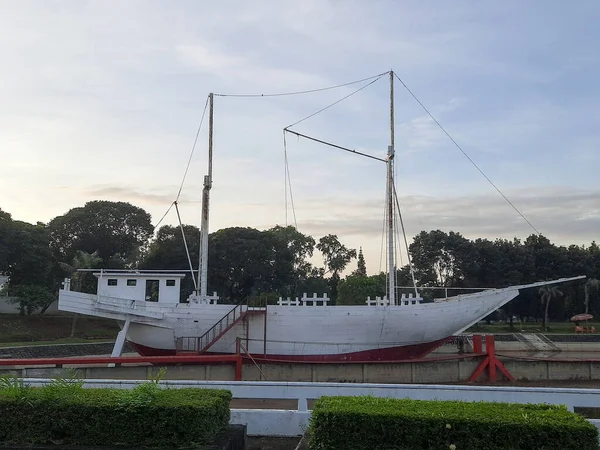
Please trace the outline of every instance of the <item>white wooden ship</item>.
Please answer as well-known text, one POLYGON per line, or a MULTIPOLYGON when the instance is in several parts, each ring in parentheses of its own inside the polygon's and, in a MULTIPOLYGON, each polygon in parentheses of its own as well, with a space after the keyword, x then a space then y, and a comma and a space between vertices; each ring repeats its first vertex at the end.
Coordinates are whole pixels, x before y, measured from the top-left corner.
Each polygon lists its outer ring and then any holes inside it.
POLYGON ((445 342, 447 338, 463 331, 517 296, 520 289, 572 280, 576 278, 511 287, 446 298, 427 303, 416 297, 401 297, 396 304, 390 304, 386 297, 361 306, 330 306, 326 297, 303 297, 296 301, 280 301, 278 305, 251 308, 244 303, 237 305, 219 304, 217 296, 206 297, 191 295, 188 303, 179 303, 180 281, 185 273, 135 273, 104 271, 97 273, 99 286, 97 295, 70 291, 68 280, 60 293, 59 308, 64 311, 114 319, 123 325, 113 355, 120 355, 125 338, 140 355, 172 355, 180 351, 194 351, 200 353, 236 353, 236 338, 241 338, 244 346, 255 359, 295 361, 391 361, 422 357, 445 342), (146 282, 158 283, 159 287, 157 300, 144 298, 146 282))
MULTIPOLYGON (((98 277, 97 294, 89 294, 72 291, 68 278, 59 294, 59 310, 117 320, 122 328, 116 340, 113 356, 120 356, 125 340, 141 355, 172 355, 178 352, 188 352, 225 354, 237 352, 236 342, 242 342, 245 350, 256 360, 301 361, 392 361, 422 357, 444 343, 448 338, 465 330, 516 297, 519 290, 585 278, 578 277, 489 290, 425 302, 420 296, 415 282, 414 295, 397 295, 394 235, 395 236, 397 199, 394 184, 394 160, 393 93, 390 97, 391 137, 386 160, 363 154, 387 164, 386 210, 387 218, 387 295, 380 299, 366 299, 363 306, 330 306, 328 297, 306 296, 293 301, 280 299, 279 304, 259 307, 242 303, 235 305, 220 303, 217 294, 207 295, 209 196, 212 185, 212 112, 213 94, 210 95, 208 175, 204 179, 201 234, 201 259, 196 289, 185 302, 180 302, 180 287, 184 272, 121 271, 99 270, 93 274, 98 277)), ((392 94, 394 74, 390 72, 392 94)), ((288 130, 302 137, 308 137, 288 130)))

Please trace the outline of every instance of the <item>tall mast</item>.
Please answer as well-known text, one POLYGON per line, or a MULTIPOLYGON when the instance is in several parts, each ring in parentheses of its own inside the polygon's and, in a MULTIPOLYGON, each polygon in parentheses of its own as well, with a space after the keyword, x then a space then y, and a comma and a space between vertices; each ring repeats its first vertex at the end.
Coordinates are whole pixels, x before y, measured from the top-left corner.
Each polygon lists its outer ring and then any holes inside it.
POLYGON ((202 203, 201 236, 200 270, 198 276, 198 284, 200 288, 200 296, 207 296, 207 278, 208 256, 209 213, 210 191, 212 184, 212 164, 213 142, 213 93, 209 93, 209 126, 208 159, 208 175, 205 175, 204 180, 202 203))
POLYGON ((396 304, 395 286, 396 276, 396 271, 394 253, 394 164, 393 166, 394 158, 394 84, 393 80, 394 76, 393 70, 389 72, 390 80, 390 144, 388 148, 387 165, 387 189, 388 205, 387 209, 388 213, 388 287, 388 297, 391 306, 396 304))

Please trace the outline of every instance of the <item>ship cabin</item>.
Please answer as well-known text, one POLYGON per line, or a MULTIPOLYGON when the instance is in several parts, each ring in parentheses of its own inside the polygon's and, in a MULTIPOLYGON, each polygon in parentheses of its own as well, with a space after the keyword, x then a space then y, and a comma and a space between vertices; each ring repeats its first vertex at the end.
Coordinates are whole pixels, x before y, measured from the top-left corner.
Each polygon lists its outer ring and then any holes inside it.
POLYGON ((138 301, 156 302, 160 304, 176 304, 180 303, 180 295, 181 281, 185 276, 185 274, 177 273, 153 273, 133 272, 127 273, 99 272, 94 274, 98 279, 98 286, 97 293, 99 297, 119 298, 138 301))

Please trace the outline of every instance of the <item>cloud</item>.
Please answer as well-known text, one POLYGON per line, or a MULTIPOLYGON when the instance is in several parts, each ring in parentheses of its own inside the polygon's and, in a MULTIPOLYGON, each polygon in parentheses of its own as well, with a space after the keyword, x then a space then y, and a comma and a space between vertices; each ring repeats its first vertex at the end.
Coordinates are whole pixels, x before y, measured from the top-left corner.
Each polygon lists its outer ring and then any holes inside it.
POLYGON ((86 196, 96 199, 105 199, 115 201, 139 202, 145 205, 168 205, 174 201, 175 197, 174 192, 177 188, 174 186, 167 189, 170 193, 160 193, 140 192, 133 188, 121 186, 101 186, 95 185, 86 189, 81 193, 86 196))
MULTIPOLYGON (((574 8, 548 4, 541 13, 538 6, 514 1, 479 6, 460 0, 445 8, 417 1, 395 2, 330 1, 274 2, 268 0, 162 4, 158 2, 35 2, 23 0, 4 6, 0 27, 9 38, 0 47, 0 57, 7 68, 0 73, 0 187, 2 208, 21 220, 46 220, 98 197, 136 202, 158 219, 176 196, 207 93, 265 93, 320 88, 394 69, 493 181, 506 192, 541 231, 562 242, 591 241, 597 226, 596 187, 600 137, 595 117, 600 90, 594 77, 600 62, 596 51, 598 3, 586 0, 574 8)), ((250 99, 216 97, 215 102, 215 149, 211 228, 239 225, 268 227, 285 220, 282 128, 359 88, 355 85, 305 96, 250 99)), ((396 170, 409 234, 432 228, 455 229, 473 237, 527 235, 531 229, 492 190, 401 86, 396 82, 396 170)), ((336 232, 354 246, 362 245, 369 262, 379 259, 385 179, 384 165, 291 137, 287 149, 299 229, 318 235, 336 232)), ((389 141, 389 86, 385 78, 300 126, 300 132, 372 154, 384 155, 389 141)), ((198 218, 203 176, 206 172, 206 130, 204 126, 180 202, 182 216, 187 223, 198 218)))
MULTIPOLYGON (((399 198, 409 236, 424 230, 438 229, 460 232, 469 238, 524 237, 535 232, 498 194, 453 197, 434 197, 412 196, 399 198)), ((585 243, 597 239, 600 226, 600 191, 589 191, 573 189, 566 187, 547 188, 509 192, 508 196, 511 201, 540 232, 560 244, 585 243)), ((314 235, 337 233, 341 235, 380 236, 383 229, 383 199, 351 201, 328 198, 313 198, 297 210, 299 229, 314 235)))

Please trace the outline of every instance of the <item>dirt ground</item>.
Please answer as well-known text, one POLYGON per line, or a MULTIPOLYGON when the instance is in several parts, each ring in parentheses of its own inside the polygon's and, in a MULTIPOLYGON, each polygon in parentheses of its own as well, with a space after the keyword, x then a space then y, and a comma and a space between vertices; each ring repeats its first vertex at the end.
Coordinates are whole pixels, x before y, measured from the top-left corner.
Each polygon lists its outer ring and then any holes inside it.
POLYGON ((247 450, 294 450, 298 444, 301 438, 283 438, 261 437, 249 437, 247 450))

